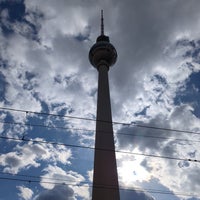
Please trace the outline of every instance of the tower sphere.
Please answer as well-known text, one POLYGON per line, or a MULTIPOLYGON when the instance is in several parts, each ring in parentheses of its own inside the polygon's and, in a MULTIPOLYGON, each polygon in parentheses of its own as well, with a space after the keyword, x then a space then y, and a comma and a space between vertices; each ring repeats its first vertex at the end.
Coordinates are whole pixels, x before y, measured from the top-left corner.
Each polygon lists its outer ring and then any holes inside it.
POLYGON ((107 66, 111 66, 114 65, 117 59, 117 52, 115 48, 109 41, 109 37, 108 37, 104 35, 100 35, 97 39, 96 43, 94 44, 90 50, 89 54, 89 58, 90 62, 94 67, 98 69, 100 63, 105 62, 107 66))

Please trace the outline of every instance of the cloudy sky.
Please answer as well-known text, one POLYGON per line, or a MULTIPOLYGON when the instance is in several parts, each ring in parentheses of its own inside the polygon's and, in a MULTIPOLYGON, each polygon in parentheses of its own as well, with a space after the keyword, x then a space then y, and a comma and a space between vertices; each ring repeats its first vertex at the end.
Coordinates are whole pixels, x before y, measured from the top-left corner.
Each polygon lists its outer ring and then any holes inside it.
POLYGON ((0 156, 0 200, 52 200, 87 200, 91 199, 91 189, 92 181, 97 89, 97 72, 90 64, 88 60, 88 53, 100 31, 100 10, 104 9, 105 31, 118 53, 118 61, 109 72, 113 119, 114 127, 121 200, 200 200, 200 92, 200 0, 194 0, 94 0, 0 0, 0 156))

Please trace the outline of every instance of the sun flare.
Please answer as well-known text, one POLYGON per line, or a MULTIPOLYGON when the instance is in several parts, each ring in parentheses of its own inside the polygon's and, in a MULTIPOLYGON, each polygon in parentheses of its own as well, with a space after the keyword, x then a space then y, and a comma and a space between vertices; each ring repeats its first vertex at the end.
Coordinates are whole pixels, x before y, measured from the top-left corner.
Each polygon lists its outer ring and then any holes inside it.
POLYGON ((129 186, 133 183, 138 182, 148 181, 150 179, 150 175, 146 169, 141 165, 142 159, 140 158, 136 158, 138 159, 130 160, 126 160, 122 161, 121 168, 120 166, 118 170, 120 181, 121 179, 122 184, 129 186))

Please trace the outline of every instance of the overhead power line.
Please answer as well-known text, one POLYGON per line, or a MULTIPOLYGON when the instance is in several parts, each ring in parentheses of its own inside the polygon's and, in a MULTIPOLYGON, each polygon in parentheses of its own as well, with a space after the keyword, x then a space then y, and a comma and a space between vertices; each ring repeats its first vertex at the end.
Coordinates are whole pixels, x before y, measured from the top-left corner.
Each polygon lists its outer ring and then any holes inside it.
MULTIPOLYGON (((95 132, 95 130, 89 129, 76 128, 72 128, 61 126, 53 126, 40 124, 26 123, 11 122, 7 121, 0 121, 1 124, 9 124, 22 126, 37 127, 47 128, 54 129, 60 129, 72 131, 80 131, 95 132)), ((140 135, 133 133, 129 133, 117 132, 114 134, 119 135, 135 137, 150 138, 155 139, 170 140, 170 139, 178 141, 187 142, 200 142, 200 140, 193 140, 185 139, 170 137, 159 136, 151 135, 140 135)), ((109 132, 105 131, 99 131, 104 134, 109 134, 109 132)))
POLYGON ((135 126, 141 128, 145 128, 157 130, 167 131, 174 132, 182 133, 195 134, 200 135, 200 132, 189 131, 185 130, 175 129, 165 128, 152 126, 148 126, 139 124, 136 123, 135 126))
MULTIPOLYGON (((77 148, 91 149, 94 150, 95 148, 93 147, 77 145, 68 144, 55 142, 41 141, 30 139, 24 138, 17 138, 7 137, 1 136, 0 139, 12 140, 19 141, 28 142, 41 143, 45 143, 55 145, 63 145, 68 147, 77 148)), ((184 161, 195 162, 200 162, 200 160, 177 158, 165 156, 161 156, 142 153, 137 153, 125 151, 120 151, 118 150, 115 152, 120 153, 131 154, 141 156, 160 158, 167 159, 184 161)), ((156 127, 148 126, 137 124, 132 124, 117 122, 113 122, 113 124, 129 125, 133 125, 140 128, 145 128, 161 130, 166 131, 172 131, 182 133, 200 134, 196 132, 172 129, 156 127)), ((38 178, 40 177, 32 176, 27 176, 30 179, 11 178, 4 177, 0 177, 0 180, 19 181, 21 181, 31 183, 41 183, 56 184, 60 184, 60 182, 43 181, 37 180, 32 180, 32 178, 38 178)), ((86 120, 95 121, 97 121, 93 119, 76 117, 72 116, 58 115, 46 113, 41 113, 29 111, 13 109, 1 108, 0 109, 2 109, 19 112, 29 113, 54 116, 59 117, 65 117, 73 119, 86 120)), ((190 194, 176 193, 166 191, 147 189, 146 191, 151 193, 170 194, 170 195, 185 196, 193 197, 195 196, 190 194)), ((74 129, 65 127, 58 127, 48 126, 36 124, 26 124, 11 122, 5 122, 5 123, 9 124, 24 125, 48 128, 58 128, 72 130, 76 130, 74 129)), ((134 136, 137 137, 147 137, 165 139, 171 139, 169 138, 153 136, 149 136, 135 135, 127 133, 117 133, 117 134, 134 136)), ((134 189, 124 188, 120 188, 120 190, 122 190, 139 191, 144 192, 144 189, 140 189, 136 188, 134 189)), ((174 139, 177 140, 196 142, 200 142, 194 140, 174 139)), ((83 185, 72 184, 68 184, 64 183, 64 185, 78 186, 82 186, 83 185)), ((106 189, 114 189, 113 187, 107 188, 107 186, 97 186, 106 189)), ((106 149, 98 149, 96 150, 105 151, 110 151, 112 150, 106 149)), ((84 131, 89 131, 85 129, 75 129, 77 130, 84 131)), ((105 121, 101 121, 104 122, 110 123, 112 122, 105 121)), ((46 178, 46 180, 51 180, 51 178, 46 178)), ((62 181, 63 180, 55 179, 54 180, 62 181)), ((26 174, 21 176, 23 176, 26 178, 26 174)), ((85 187, 93 187, 89 185, 85 187)), ((88 182, 84 182, 85 185, 88 182)), ((90 131, 94 131, 95 130, 88 130, 90 131)), ((0 122, 0 123, 4 123, 4 122, 0 122)))
MULTIPOLYGON (((68 115, 52 114, 53 113, 38 112, 32 111, 19 109, 9 108, 0 107, 1 110, 5 110, 17 112, 28 113, 39 115, 53 116, 56 117, 67 118, 81 120, 92 121, 96 122, 97 121, 96 119, 81 117, 74 116, 68 115)), ((126 124, 119 122, 112 122, 101 120, 99 121, 103 122, 117 124, 121 124, 125 125, 126 124)), ((131 125, 129 124, 125 123, 127 124, 126 125, 131 125)))
MULTIPOLYGON (((88 146, 78 145, 62 143, 46 141, 37 140, 29 139, 22 137, 24 138, 16 138, 12 137, 0 136, 0 139, 11 140, 18 141, 29 142, 45 144, 58 145, 74 148, 78 148, 87 149, 103 151, 111 152, 111 151, 113 152, 114 150, 109 149, 96 148, 88 146)), ((126 151, 115 150, 115 152, 118 153, 128 154, 132 155, 141 156, 150 157, 166 159, 175 160, 184 161, 200 163, 200 160, 195 159, 181 158, 168 156, 152 155, 154 154, 138 153, 134 152, 126 151)))
MULTIPOLYGON (((67 183, 63 182, 63 183, 52 181, 37 180, 31 179, 26 179, 29 177, 27 176, 28 177, 23 179, 21 178, 17 178, 11 177, 13 178, 7 177, 0 177, 0 180, 7 181, 15 181, 26 182, 30 184, 33 183, 48 184, 57 185, 61 185, 75 187, 75 186, 89 188, 93 187, 91 183, 87 182, 85 182, 77 184, 70 183, 68 182, 72 182, 71 181, 67 181, 68 183, 67 183)), ((141 188, 131 187, 133 188, 127 187, 120 187, 119 186, 119 190, 137 192, 146 192, 154 194, 172 195, 181 196, 194 197, 198 198, 197 196, 190 194, 178 192, 174 192, 161 190, 153 189, 141 188)), ((106 190, 113 190, 118 189, 114 186, 110 185, 95 185, 95 187, 106 190)))
MULTIPOLYGON (((113 122, 101 120, 98 120, 99 121, 107 123, 118 124, 118 125, 131 126, 140 128, 144 128, 158 130, 174 132, 183 133, 193 134, 197 134, 200 135, 200 132, 190 131, 177 129, 165 128, 153 126, 143 125, 138 123, 134 123, 116 122, 115 121, 113 122)), ((97 121, 96 119, 81 117, 66 115, 53 114, 49 113, 41 112, 37 112, 26 110, 10 108, 0 107, 1 110, 13 111, 16 112, 29 113, 40 115, 52 116, 56 117, 67 118, 81 120, 93 121, 95 122, 97 121)))
MULTIPOLYGON (((73 131, 80 131, 95 132, 95 130, 89 129, 76 128, 72 128, 61 126, 53 126, 40 124, 26 123, 22 123, 6 121, 0 121, 0 123, 5 124, 17 125, 21 126, 36 127, 52 129, 57 129, 73 131)), ((149 138, 156 139, 161 139, 165 140, 170 139, 178 141, 189 142, 200 142, 200 140, 195 140, 183 139, 171 137, 158 136, 152 135, 140 135, 133 133, 116 132, 115 134, 118 135, 128 136, 135 137, 149 138)), ((111 132, 103 131, 99 131, 104 134, 108 134, 111 132)))
MULTIPOLYGON (((26 178, 38 179, 42 180, 40 179, 46 180, 61 181, 62 181, 66 182, 68 180, 59 178, 53 178, 42 176, 30 175, 28 174, 14 173, 15 174, 11 173, 0 171, 0 174, 7 176, 7 175, 10 176, 14 176, 26 178)), ((83 182, 83 181, 80 183, 85 184, 90 183, 88 182, 83 182)), ((70 180, 70 181, 67 182, 73 182, 76 183, 77 181, 70 180)))
MULTIPOLYGON (((0 175, 1 174, 6 176, 8 176, 6 175, 14 177, 13 176, 26 178, 26 179, 29 183, 31 183, 30 179, 31 178, 31 180, 40 179, 40 183, 43 183, 44 180, 51 180, 54 182, 47 182, 51 184, 56 184, 55 180, 56 181, 62 181, 62 184, 65 185, 69 184, 69 185, 81 185, 76 183, 78 182, 76 181, 63 179, 57 178, 53 178, 42 176, 33 175, 25 174, 18 173, 16 174, 0 171, 0 175), (29 178, 28 181, 27 179, 28 178, 29 178), (72 184, 73 182, 75 184, 72 184), (70 184, 68 183, 72 183, 70 184)), ((182 193, 173 193, 169 191, 164 190, 160 190, 147 188, 143 189, 144 188, 138 188, 134 187, 134 189, 131 189, 127 187, 120 187, 121 189, 126 190, 131 190, 135 191, 135 190, 144 192, 145 191, 162 192, 162 194, 178 194, 180 195, 182 193)), ((82 187, 84 183, 89 185, 86 187, 91 187, 91 182, 85 181, 81 181, 82 187)), ((61 184, 61 182, 57 182, 57 184, 61 184)), ((8 178, 6 177, 2 177, 3 178, 8 178)), ((191 195, 189 194, 184 194, 187 195, 191 195)), ((104 187, 106 187, 105 184, 104 187)), ((113 185, 112 188, 114 188, 113 185)), ((182 195, 184 195, 183 193, 182 195)), ((1 177, 0 178, 1 180, 1 177)), ((102 185, 101 186, 102 188, 102 185)))

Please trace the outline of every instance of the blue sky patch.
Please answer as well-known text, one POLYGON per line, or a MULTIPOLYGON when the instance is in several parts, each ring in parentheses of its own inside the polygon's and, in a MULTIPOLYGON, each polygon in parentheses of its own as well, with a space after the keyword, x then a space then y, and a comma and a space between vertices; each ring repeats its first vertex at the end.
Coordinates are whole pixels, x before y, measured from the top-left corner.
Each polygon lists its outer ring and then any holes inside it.
POLYGON ((186 82, 185 91, 181 91, 177 92, 176 99, 175 97, 174 102, 176 105, 180 105, 182 103, 189 103, 194 109, 193 113, 198 117, 200 118, 200 83, 200 72, 196 72, 198 73, 193 73, 191 74, 186 82))

